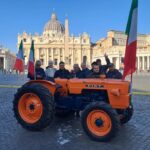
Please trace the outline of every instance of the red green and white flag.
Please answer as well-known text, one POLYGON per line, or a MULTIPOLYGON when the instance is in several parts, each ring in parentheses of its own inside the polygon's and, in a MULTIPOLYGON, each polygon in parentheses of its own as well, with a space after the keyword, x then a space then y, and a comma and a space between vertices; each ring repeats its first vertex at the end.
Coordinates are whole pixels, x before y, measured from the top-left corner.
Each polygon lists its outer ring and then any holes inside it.
POLYGON ((32 40, 30 52, 28 66, 28 74, 34 78, 35 67, 34 64, 35 59, 34 58, 34 41, 32 40))
POLYGON ((14 69, 20 72, 24 72, 24 61, 23 48, 23 44, 22 39, 19 47, 19 50, 17 54, 17 57, 15 62, 14 69))
POLYGON ((132 0, 132 3, 129 16, 126 30, 127 40, 125 55, 124 64, 124 69, 123 78, 124 80, 126 76, 135 72, 136 70, 136 56, 137 40, 137 28, 138 12, 138 0, 132 0))

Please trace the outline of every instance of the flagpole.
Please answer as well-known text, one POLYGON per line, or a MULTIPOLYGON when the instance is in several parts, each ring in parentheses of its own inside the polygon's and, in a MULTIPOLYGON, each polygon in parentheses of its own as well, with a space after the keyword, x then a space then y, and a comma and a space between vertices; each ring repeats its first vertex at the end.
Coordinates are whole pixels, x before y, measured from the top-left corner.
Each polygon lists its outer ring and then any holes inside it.
POLYGON ((34 80, 36 80, 36 71, 35 64, 35 60, 34 62, 34 80))
POLYGON ((131 85, 133 82, 133 73, 131 73, 131 85))
MULTIPOLYGON (((36 67, 35 54, 35 46, 34 49, 34 57, 33 55, 34 61, 34 80, 36 80, 36 67)), ((33 40, 33 44, 34 46, 34 42, 33 40)))

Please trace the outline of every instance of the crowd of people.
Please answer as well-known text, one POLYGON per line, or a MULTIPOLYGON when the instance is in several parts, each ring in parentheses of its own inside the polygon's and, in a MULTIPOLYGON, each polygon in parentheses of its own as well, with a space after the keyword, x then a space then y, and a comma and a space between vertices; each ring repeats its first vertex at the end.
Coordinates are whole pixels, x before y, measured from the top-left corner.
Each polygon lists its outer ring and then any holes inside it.
MULTIPOLYGON (((44 70, 41 66, 42 64, 40 60, 37 60, 35 66, 36 79, 40 79, 40 80, 44 79, 55 82, 54 81, 54 79, 57 78, 67 79, 74 78, 83 78, 81 79, 88 78, 100 78, 100 76, 104 76, 107 78, 118 79, 122 79, 122 74, 116 69, 114 64, 110 62, 110 61, 107 55, 105 54, 104 56, 106 61, 106 65, 102 65, 101 60, 102 59, 98 59, 91 64, 91 69, 88 68, 86 64, 87 63, 82 63, 80 68, 79 64, 74 64, 72 69, 71 72, 65 68, 65 63, 61 61, 59 64, 59 69, 54 68, 53 63, 53 61, 49 61, 49 65, 47 66, 45 72, 44 70)), ((30 78, 32 80, 35 78, 29 74, 28 73, 28 78, 30 78)))

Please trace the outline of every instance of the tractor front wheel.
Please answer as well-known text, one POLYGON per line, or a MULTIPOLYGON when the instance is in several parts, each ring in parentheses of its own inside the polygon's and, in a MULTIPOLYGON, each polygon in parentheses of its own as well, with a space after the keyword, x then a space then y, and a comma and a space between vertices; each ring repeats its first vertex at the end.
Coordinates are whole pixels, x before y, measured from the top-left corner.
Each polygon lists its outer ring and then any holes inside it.
POLYGON ((15 116, 15 117, 19 123, 20 124, 26 129, 28 130, 35 131, 41 130, 47 127, 52 121, 54 117, 54 101, 52 96, 49 90, 40 84, 34 84, 28 85, 29 84, 25 85, 22 88, 18 89, 17 93, 15 95, 13 102, 13 109, 15 116))
POLYGON ((130 121, 133 115, 134 111, 133 104, 131 103, 128 108, 124 110, 121 116, 120 120, 121 124, 125 124, 130 121))
POLYGON ((118 130, 119 126, 119 121, 118 116, 116 112, 109 104, 102 102, 94 102, 90 104, 85 108, 85 109, 82 114, 81 118, 82 124, 84 130, 90 138, 96 141, 104 142, 108 141, 113 137, 115 136, 118 130))

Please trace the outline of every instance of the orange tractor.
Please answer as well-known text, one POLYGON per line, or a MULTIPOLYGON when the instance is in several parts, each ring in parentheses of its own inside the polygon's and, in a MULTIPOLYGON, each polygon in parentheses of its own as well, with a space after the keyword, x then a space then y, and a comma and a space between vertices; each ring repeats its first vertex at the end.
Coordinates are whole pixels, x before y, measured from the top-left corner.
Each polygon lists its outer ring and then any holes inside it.
POLYGON ((81 112, 81 122, 83 129, 88 136, 92 139, 96 141, 107 141, 116 135, 119 128, 120 124, 124 124, 130 120, 133 114, 133 107, 131 101, 130 82, 126 81, 109 79, 55 79, 55 83, 50 82, 45 80, 39 80, 31 81, 27 83, 20 88, 15 95, 13 102, 13 109, 17 120, 25 129, 33 131, 38 131, 43 129, 47 127, 53 120, 56 114, 63 117, 76 112, 81 112))

